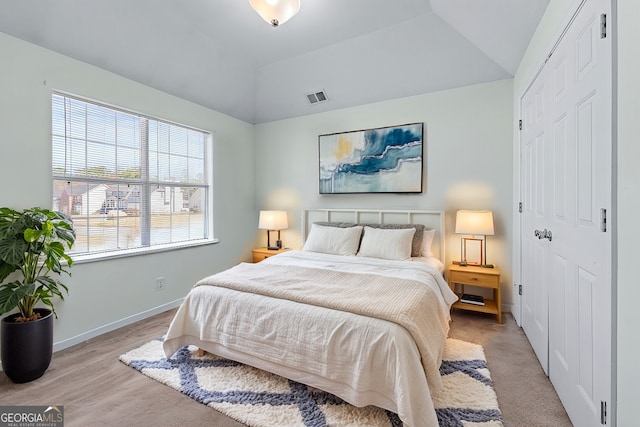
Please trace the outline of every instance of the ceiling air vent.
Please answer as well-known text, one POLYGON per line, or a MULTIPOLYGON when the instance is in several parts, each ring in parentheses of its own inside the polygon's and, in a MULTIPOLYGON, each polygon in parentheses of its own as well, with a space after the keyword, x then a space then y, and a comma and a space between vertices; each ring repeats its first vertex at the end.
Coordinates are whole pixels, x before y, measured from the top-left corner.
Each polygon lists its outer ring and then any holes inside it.
POLYGON ((328 101, 328 99, 325 90, 320 91, 306 94, 307 99, 310 104, 313 105, 319 103, 328 101))

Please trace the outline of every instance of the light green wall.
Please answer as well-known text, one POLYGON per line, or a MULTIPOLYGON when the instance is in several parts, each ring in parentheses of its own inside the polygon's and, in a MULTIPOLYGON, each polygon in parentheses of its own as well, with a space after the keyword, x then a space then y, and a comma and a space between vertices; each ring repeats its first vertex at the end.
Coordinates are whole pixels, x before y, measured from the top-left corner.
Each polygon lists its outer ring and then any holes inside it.
MULTIPOLYGON (((614 187, 614 214, 612 223, 613 241, 613 283, 614 291, 612 311, 617 330, 613 332, 613 359, 617 373, 614 379, 614 392, 617 396, 616 412, 617 426, 637 425, 636 401, 640 387, 640 371, 636 368, 640 347, 638 328, 640 321, 640 312, 637 308, 640 300, 640 288, 634 266, 638 256, 637 243, 640 239, 640 230, 637 226, 637 213, 640 209, 640 145, 637 140, 640 133, 640 61, 638 46, 640 42, 640 2, 633 0, 612 0, 614 14, 608 21, 609 35, 614 38, 614 161, 613 167, 614 187)), ((557 37, 569 11, 575 9, 577 1, 563 0, 551 0, 547 11, 528 49, 514 80, 514 107, 516 112, 520 95, 557 37)))
MULTIPOLYGON (((494 211, 496 235, 488 238, 488 260, 498 265, 503 275, 502 285, 504 302, 507 307, 511 302, 511 287, 512 173, 512 79, 494 82, 438 92, 257 125, 256 130, 256 206, 260 209, 283 209, 289 212, 290 227, 282 235, 284 244, 296 248, 300 248, 300 210, 304 208, 439 209, 446 210, 447 246, 447 260, 460 259, 459 237, 453 234, 455 211, 459 209, 490 209, 494 211), (425 161, 424 190, 422 194, 401 195, 397 194, 318 195, 318 135, 324 134, 424 121, 425 161)), ((260 239, 267 240, 261 233, 260 239)))
POLYGON ((129 322, 175 304, 185 295, 196 280, 250 258, 250 249, 255 239, 255 229, 246 226, 257 221, 254 206, 254 130, 252 125, 185 101, 89 65, 38 47, 0 33, 0 180, 3 184, 0 193, 0 205, 19 209, 34 206, 50 207, 52 202, 50 151, 51 89, 60 90, 213 132, 215 236, 221 243, 168 252, 74 265, 69 282, 70 294, 57 308, 59 318, 55 323, 55 340, 57 349, 129 322), (154 290, 155 277, 166 277, 166 290, 158 292, 154 290))

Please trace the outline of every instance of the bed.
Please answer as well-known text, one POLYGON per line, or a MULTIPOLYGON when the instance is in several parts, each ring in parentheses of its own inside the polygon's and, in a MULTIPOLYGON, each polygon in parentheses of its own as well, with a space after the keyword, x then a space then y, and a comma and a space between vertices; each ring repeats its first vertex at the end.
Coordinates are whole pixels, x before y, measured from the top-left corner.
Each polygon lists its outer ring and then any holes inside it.
POLYGON ((439 368, 448 331, 450 305, 457 300, 442 277, 442 256, 444 252, 443 213, 438 211, 305 210, 302 214, 302 235, 305 239, 302 250, 292 250, 271 257, 257 264, 242 263, 227 270, 202 279, 190 291, 172 321, 163 345, 168 358, 184 345, 195 345, 208 352, 244 363, 329 392, 356 406, 374 405, 396 413, 405 425, 417 427, 438 425, 429 390, 441 387, 439 368))

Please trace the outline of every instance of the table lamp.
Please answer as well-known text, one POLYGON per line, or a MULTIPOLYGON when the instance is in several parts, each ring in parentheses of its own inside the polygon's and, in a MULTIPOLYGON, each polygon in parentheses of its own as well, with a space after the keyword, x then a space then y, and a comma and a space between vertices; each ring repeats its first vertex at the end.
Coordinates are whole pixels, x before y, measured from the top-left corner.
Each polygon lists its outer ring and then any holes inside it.
POLYGON ((260 211, 259 220, 259 229, 263 229, 267 230, 267 248, 270 250, 278 250, 282 248, 282 242, 280 239, 280 230, 288 228, 287 214, 286 211, 260 211), (278 237, 273 247, 270 242, 270 231, 278 231, 278 237))
POLYGON ((456 219, 455 234, 462 234, 471 235, 471 238, 461 237, 461 261, 455 263, 461 265, 478 265, 488 268, 493 268, 493 264, 487 264, 486 257, 486 235, 494 235, 494 228, 492 211, 484 210, 457 210, 456 219), (480 242, 480 263, 472 263, 467 261, 467 242, 473 240, 480 242), (483 236, 480 240, 476 236, 483 236))

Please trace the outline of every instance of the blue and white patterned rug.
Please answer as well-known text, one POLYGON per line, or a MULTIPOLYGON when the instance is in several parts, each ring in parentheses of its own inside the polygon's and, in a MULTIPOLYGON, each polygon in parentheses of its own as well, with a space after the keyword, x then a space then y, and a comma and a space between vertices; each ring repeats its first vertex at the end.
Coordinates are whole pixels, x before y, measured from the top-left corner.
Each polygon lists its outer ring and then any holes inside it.
MULTIPOLYGON (((396 414, 373 406, 357 408, 330 394, 255 368, 209 354, 198 358, 196 346, 184 346, 170 359, 166 358, 162 350, 162 339, 157 339, 120 356, 121 361, 146 375, 183 393, 197 401, 207 405, 230 417, 251 427, 272 427, 293 426, 310 427, 333 426, 403 426, 396 414)), ((503 423, 482 347, 478 345, 449 338, 446 343, 444 359, 440 370, 444 385, 442 389, 432 394, 440 426, 445 427, 502 427, 503 423)))

